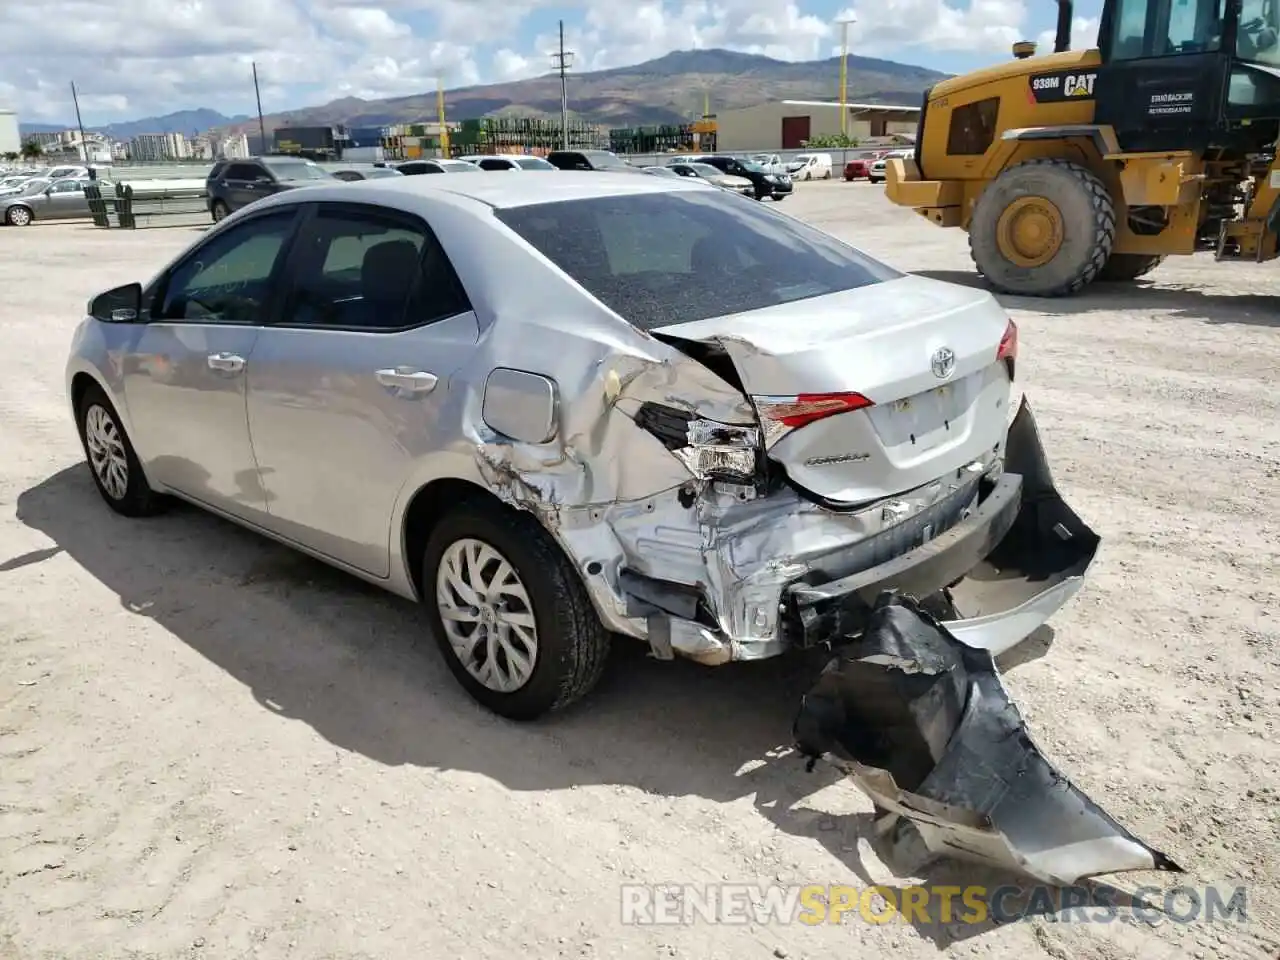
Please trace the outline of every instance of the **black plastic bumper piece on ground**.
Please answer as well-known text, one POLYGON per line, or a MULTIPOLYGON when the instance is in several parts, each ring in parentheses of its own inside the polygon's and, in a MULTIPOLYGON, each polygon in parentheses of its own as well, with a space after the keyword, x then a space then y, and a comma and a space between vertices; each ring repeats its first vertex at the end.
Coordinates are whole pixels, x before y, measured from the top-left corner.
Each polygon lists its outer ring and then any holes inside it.
POLYGON ((914 825, 927 851, 1021 872, 1053 884, 1070 885, 1093 875, 1131 870, 1183 871, 1172 859, 1137 839, 1065 778, 1040 751, 1003 686, 989 653, 961 643, 915 602, 887 592, 875 603, 864 635, 842 646, 803 700, 792 731, 800 752, 811 759, 824 758, 847 774, 895 822, 905 819, 914 825))
POLYGON ((855 636, 865 628, 872 606, 883 591, 891 590, 923 600, 969 576, 975 578, 975 594, 989 598, 1003 609, 1011 608, 1088 569, 1101 540, 1065 503, 1054 485, 1033 415, 1025 396, 1007 434, 1003 473, 995 483, 982 479, 977 509, 938 536, 886 562, 824 583, 796 582, 784 592, 785 621, 790 644, 806 647, 855 636))

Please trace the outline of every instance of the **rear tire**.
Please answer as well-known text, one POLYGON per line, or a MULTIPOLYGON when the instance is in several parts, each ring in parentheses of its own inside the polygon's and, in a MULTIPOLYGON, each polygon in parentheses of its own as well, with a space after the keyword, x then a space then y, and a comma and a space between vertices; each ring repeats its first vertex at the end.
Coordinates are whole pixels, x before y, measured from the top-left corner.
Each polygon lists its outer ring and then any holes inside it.
POLYGON ((515 721, 531 721, 583 698, 602 677, 611 639, 597 615, 577 570, 542 526, 529 514, 482 500, 470 500, 453 507, 433 528, 425 548, 421 588, 432 630, 450 671, 472 698, 495 713, 515 721), (447 632, 442 611, 451 618, 447 632))
POLYGON ((1033 159, 1006 169, 984 190, 975 207, 968 235, 972 258, 979 271, 997 291, 1015 295, 1057 297, 1075 294, 1098 276, 1110 257, 1116 232, 1114 205, 1102 180, 1080 164, 1056 158, 1033 159))
POLYGON ((1096 277, 1096 281, 1115 282, 1126 282, 1135 280, 1147 274, 1165 260, 1165 255, 1146 255, 1113 253, 1096 277))
POLYGON ((225 202, 221 200, 214 200, 211 206, 211 215, 215 223, 219 222, 223 219, 230 213, 229 208, 225 202))

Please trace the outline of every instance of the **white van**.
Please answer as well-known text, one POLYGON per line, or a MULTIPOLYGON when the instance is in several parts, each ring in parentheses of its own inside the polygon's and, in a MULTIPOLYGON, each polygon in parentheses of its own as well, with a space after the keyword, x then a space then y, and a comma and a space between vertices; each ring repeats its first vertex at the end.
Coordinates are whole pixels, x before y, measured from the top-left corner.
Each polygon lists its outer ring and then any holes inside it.
POLYGON ((800 154, 788 164, 788 171, 794 180, 832 179, 832 157, 829 153, 800 154))

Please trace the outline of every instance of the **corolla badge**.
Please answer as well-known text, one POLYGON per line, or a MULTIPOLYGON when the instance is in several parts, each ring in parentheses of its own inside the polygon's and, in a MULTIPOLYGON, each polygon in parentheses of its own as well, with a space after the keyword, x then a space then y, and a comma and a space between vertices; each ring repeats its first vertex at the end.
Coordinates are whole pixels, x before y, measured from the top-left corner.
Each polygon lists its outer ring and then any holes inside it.
POLYGON ((954 372, 956 360, 955 351, 948 347, 944 346, 933 352, 931 359, 931 370, 938 379, 946 379, 954 372))

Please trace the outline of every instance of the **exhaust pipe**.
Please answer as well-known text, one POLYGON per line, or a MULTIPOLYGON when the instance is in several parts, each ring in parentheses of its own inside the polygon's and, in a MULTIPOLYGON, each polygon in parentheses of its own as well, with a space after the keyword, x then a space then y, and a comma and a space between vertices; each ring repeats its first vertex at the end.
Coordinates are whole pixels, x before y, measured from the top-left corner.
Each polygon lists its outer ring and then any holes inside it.
POLYGON ((1054 52, 1058 53, 1070 50, 1073 15, 1073 0, 1058 0, 1058 13, 1056 29, 1054 52))

